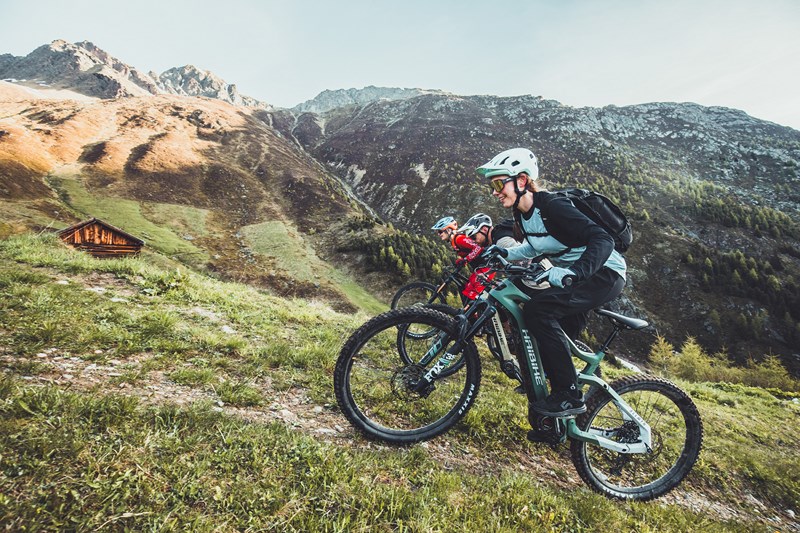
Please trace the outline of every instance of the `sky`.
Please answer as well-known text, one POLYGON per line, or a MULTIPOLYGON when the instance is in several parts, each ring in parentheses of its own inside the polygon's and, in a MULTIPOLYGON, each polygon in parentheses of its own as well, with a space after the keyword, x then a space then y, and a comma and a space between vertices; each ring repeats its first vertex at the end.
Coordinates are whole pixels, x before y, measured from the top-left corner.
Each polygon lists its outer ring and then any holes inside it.
POLYGON ((239 92, 280 107, 292 107, 326 90, 379 86, 439 89, 460 95, 487 94, 506 96, 532 94, 576 107, 637 104, 651 102, 688 102, 741 109, 753 116, 800 130, 800 0, 213 0, 103 0, 0 0, 0 52, 21 56, 58 38, 73 42, 88 40, 136 69, 159 72, 190 63, 237 85, 239 92))

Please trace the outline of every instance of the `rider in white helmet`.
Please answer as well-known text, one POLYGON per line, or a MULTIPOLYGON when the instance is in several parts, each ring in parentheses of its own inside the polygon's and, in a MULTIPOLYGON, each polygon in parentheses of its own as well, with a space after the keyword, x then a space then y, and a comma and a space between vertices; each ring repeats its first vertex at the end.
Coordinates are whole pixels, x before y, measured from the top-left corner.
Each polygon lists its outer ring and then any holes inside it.
POLYGON ((451 215, 440 219, 430 228, 437 233, 442 240, 449 240, 452 248, 457 254, 456 266, 459 267, 476 259, 483 251, 483 247, 478 244, 468 236, 457 230, 458 225, 455 219, 451 215))
POLYGON ((472 216, 462 227, 458 229, 458 233, 463 233, 485 248, 493 244, 503 248, 509 248, 521 244, 513 238, 513 232, 510 219, 501 223, 502 228, 495 227, 490 216, 483 213, 479 213, 472 216))
MULTIPOLYGON (((542 400, 529 399, 529 421, 537 414, 543 416, 565 416, 585 412, 586 407, 576 382, 576 374, 564 331, 573 336, 584 327, 590 311, 617 297, 625 285, 626 265, 623 257, 615 251, 613 238, 602 228, 580 212, 567 197, 548 192, 537 183, 539 177, 538 160, 531 150, 515 148, 500 153, 476 170, 478 174, 489 180, 493 196, 505 207, 513 209, 515 219, 524 232, 524 243, 511 249, 489 248, 484 255, 502 254, 510 260, 547 257, 554 266, 546 272, 549 288, 525 290, 532 299, 524 307, 525 324, 537 340, 545 372, 550 382, 551 394, 542 400), (550 229, 557 228, 561 241, 555 238, 544 224, 545 219, 550 229)), ((537 440, 535 431, 528 434, 530 440, 537 440)))

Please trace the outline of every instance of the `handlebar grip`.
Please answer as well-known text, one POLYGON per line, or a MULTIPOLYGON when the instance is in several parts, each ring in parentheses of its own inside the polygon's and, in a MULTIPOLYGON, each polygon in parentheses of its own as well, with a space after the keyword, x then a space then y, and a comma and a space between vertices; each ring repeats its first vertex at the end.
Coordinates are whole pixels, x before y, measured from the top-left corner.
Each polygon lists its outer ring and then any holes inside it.
POLYGON ((575 280, 575 276, 565 276, 562 281, 562 283, 565 288, 569 287, 573 284, 575 280))

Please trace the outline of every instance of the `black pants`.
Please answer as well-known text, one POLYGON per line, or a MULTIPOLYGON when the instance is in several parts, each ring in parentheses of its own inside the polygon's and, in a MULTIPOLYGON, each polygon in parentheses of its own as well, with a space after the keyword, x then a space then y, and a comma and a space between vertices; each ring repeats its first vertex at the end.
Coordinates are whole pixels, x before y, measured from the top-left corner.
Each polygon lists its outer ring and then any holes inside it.
POLYGON ((537 342, 542 360, 543 369, 550 381, 551 393, 569 389, 576 384, 576 371, 572 361, 570 349, 565 337, 565 333, 574 339, 586 325, 590 311, 616 298, 623 290, 625 283, 624 279, 611 269, 604 267, 590 278, 566 288, 551 287, 547 289, 524 289, 532 298, 523 308, 526 325, 537 342))

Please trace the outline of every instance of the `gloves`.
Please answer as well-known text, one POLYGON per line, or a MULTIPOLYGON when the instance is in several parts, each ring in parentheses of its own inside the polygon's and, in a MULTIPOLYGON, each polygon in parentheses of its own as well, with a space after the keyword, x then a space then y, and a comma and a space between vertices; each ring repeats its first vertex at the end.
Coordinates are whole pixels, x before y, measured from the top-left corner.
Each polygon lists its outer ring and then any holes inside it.
POLYGON ((460 258, 456 260, 455 263, 456 268, 460 268, 465 264, 465 260, 460 258))
POLYGON ((543 275, 536 280, 538 284, 546 280, 553 286, 561 288, 565 287, 565 277, 567 280, 566 285, 570 285, 576 276, 576 274, 570 269, 558 267, 553 267, 542 274, 543 275))
POLYGON ((504 257, 508 257, 508 250, 504 248, 501 248, 495 245, 491 245, 483 251, 480 256, 481 262, 486 262, 492 259, 497 255, 504 257))

